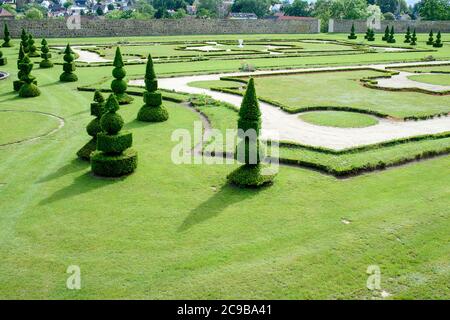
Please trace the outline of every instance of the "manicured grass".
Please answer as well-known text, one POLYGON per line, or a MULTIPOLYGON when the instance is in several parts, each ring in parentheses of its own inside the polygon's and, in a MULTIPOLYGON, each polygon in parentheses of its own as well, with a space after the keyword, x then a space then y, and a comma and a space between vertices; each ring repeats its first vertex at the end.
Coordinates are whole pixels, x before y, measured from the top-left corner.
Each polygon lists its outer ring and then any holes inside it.
MULTIPOLYGON (((53 135, 32 142, 0 147, 0 298, 49 299, 163 299, 298 299, 370 299, 381 295, 366 288, 368 265, 379 265, 382 277, 381 287, 392 295, 388 298, 449 299, 448 231, 450 227, 448 185, 449 156, 343 180, 305 169, 282 166, 273 186, 260 190, 242 190, 226 185, 226 176, 238 165, 174 164, 171 158, 174 146, 180 141, 171 140, 176 129, 193 134, 193 121, 199 121, 199 116, 187 107, 165 102, 171 117, 166 123, 150 124, 134 121, 143 101, 137 97, 131 105, 122 106, 119 112, 125 120, 125 129, 133 131, 134 147, 140 157, 137 171, 127 178, 116 180, 98 179, 90 174, 89 164, 76 159, 75 153, 90 139, 84 129, 91 119, 88 108, 94 93, 76 91, 77 86, 91 85, 111 78, 112 67, 77 68, 76 73, 80 80, 76 83, 59 83, 58 78, 63 66, 43 70, 36 66, 32 73, 38 80, 41 97, 20 100, 12 90, 12 82, 16 77, 17 47, 2 49, 10 63, 0 68, 11 73, 11 77, 0 82, 0 109, 33 110, 55 114, 65 119, 65 126, 53 135), (68 265, 81 267, 82 290, 67 290, 66 285, 68 265)), ((364 163, 409 154, 429 148, 444 147, 448 139, 416 145, 401 146, 326 160, 340 166, 364 163)), ((226 70, 236 70, 241 61, 228 60, 223 62, 211 61, 156 65, 156 71, 162 74, 226 70)), ((204 107, 213 123, 222 130, 235 127, 236 113, 228 109, 204 107)), ((280 58, 257 60, 258 66, 275 67, 303 65, 320 60, 280 58)), ((322 59, 320 63, 360 63, 360 58, 403 59, 391 54, 363 54, 351 58, 347 56, 322 59)), ((346 101, 378 102, 358 91, 349 91, 346 101)), ((417 98, 409 102, 410 110, 433 110, 433 106, 417 98)), ((126 39, 101 38, 97 39, 71 39, 71 43, 107 43, 126 39)), ((126 66, 128 77, 144 75, 145 66, 126 66)), ((347 35, 287 35, 289 39, 318 37, 343 39, 347 35)), ((202 36, 189 39, 239 38, 259 39, 267 36, 202 36)), ((299 152, 312 159, 317 155, 296 148, 290 156, 297 157, 299 152)), ((28 122, 24 116, 16 120, 15 134, 28 122)), ((354 88, 349 83, 356 83, 356 77, 342 82, 346 90, 354 88)), ((408 54, 406 59, 418 58, 425 53, 408 54)), ((282 86, 290 94, 299 87, 282 86)), ((155 38, 156 41, 169 41, 171 37, 155 38)))
POLYGON ((318 112, 309 112, 300 114, 299 118, 307 122, 318 125, 325 126, 345 128, 358 128, 371 126, 377 124, 378 120, 374 117, 366 115, 355 113, 350 112, 328 111, 320 111, 318 112))
POLYGON ((44 135, 58 128, 59 124, 59 120, 57 118, 39 113, 14 111, 2 111, 3 108, 0 108, 0 128, 2 128, 2 133, 0 136, 0 145, 8 144, 44 135))
POLYGON ((408 78, 415 81, 427 83, 436 85, 449 86, 450 86, 450 74, 435 74, 431 75, 417 75, 409 76, 408 78))

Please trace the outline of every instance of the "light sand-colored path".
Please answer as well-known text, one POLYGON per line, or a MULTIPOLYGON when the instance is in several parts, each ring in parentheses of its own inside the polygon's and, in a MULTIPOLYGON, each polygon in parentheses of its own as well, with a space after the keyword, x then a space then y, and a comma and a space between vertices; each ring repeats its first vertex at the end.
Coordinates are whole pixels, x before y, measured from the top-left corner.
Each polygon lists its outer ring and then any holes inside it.
MULTIPOLYGON (((84 46, 71 46, 71 48, 78 56, 78 58, 74 61, 78 62, 91 63, 97 63, 110 62, 113 60, 106 59, 102 57, 98 54, 97 53, 84 50, 81 49, 84 48, 90 48, 88 47, 94 48, 97 46, 93 45, 86 45, 84 46)), ((66 48, 64 47, 53 47, 53 48, 62 50, 66 48)))
MULTIPOLYGON (((268 139, 274 139, 294 142, 338 150, 402 138, 426 134, 435 134, 450 131, 450 117, 445 117, 419 121, 396 121, 385 119, 379 119, 378 125, 362 128, 337 128, 313 125, 299 119, 297 114, 290 114, 270 104, 261 102, 260 106, 262 114, 262 137, 268 139)), ((195 94, 206 94, 217 100, 227 102, 239 107, 243 98, 232 94, 223 93, 189 86, 188 84, 195 81, 208 81, 217 80, 225 76, 246 76, 283 74, 310 71, 334 71, 338 70, 380 69, 410 66, 418 66, 438 64, 444 63, 440 62, 376 65, 318 68, 266 71, 259 71, 251 73, 234 73, 191 76, 159 79, 160 88, 195 94)), ((143 80, 131 80, 129 84, 144 86, 143 80)))
MULTIPOLYGON (((378 82, 377 86, 381 88, 395 88, 399 89, 408 88, 415 88, 429 91, 438 92, 444 92, 450 90, 450 86, 435 85, 427 83, 420 82, 407 78, 410 76, 417 75, 419 74, 407 72, 402 71, 397 75, 395 75, 390 78, 386 79, 378 79, 377 82, 378 82)), ((420 75, 428 75, 426 74, 432 75, 432 73, 420 73, 420 75)))

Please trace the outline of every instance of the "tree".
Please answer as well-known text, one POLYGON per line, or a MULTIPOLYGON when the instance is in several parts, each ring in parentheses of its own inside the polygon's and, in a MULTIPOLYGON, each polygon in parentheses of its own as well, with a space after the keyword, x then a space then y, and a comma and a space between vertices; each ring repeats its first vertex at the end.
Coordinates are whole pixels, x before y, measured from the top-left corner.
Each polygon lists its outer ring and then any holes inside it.
POLYGON ((389 43, 395 43, 396 41, 394 35, 395 37, 394 26, 391 26, 391 28, 388 40, 386 41, 389 43))
POLYGON ((30 33, 28 36, 27 45, 28 51, 28 56, 31 57, 38 57, 41 55, 37 52, 37 48, 35 45, 35 40, 34 40, 32 35, 30 33))
POLYGON ((304 0, 294 0, 294 2, 290 5, 284 6, 283 9, 284 13, 289 16, 309 16, 312 14, 311 13, 308 1, 304 0))
POLYGON ((73 82, 78 80, 78 78, 74 72, 76 69, 75 63, 74 62, 75 58, 74 53, 71 48, 69 44, 68 43, 65 49, 63 58, 65 62, 64 64, 63 62, 63 72, 60 76, 60 81, 65 82, 73 82))
POLYGON ((210 17, 218 17, 220 13, 220 8, 223 4, 223 0, 199 0, 198 8, 199 12, 201 12, 204 17, 207 15, 210 17))
POLYGON ((232 6, 231 10, 232 12, 253 13, 257 15, 258 17, 262 17, 268 14, 271 3, 271 1, 269 0, 235 0, 235 1, 232 6))
POLYGON ((53 63, 49 60, 52 56, 49 50, 48 44, 45 38, 43 38, 41 42, 41 53, 42 51, 41 58, 43 59, 40 63, 40 68, 49 68, 53 67, 53 63))
POLYGON ((412 45, 416 45, 417 44, 417 40, 416 31, 414 28, 412 35, 410 44, 412 45))
POLYGON ((434 41, 433 35, 433 31, 431 30, 429 34, 429 37, 427 42, 425 43, 428 45, 433 45, 434 41))
POLYGON ((111 84, 111 88, 119 104, 128 104, 132 102, 133 98, 126 93, 127 83, 124 79, 126 75, 126 71, 124 68, 124 64, 122 58, 121 52, 119 46, 116 49, 113 65, 115 67, 112 72, 114 79, 111 84))
POLYGON ((73 6, 73 1, 69 0, 65 1, 67 2, 64 2, 63 6, 66 10, 70 7, 73 6))
POLYGON ((42 12, 38 9, 33 7, 25 11, 25 16, 27 19, 34 20, 39 20, 43 19, 44 16, 42 12))
POLYGON ((21 43, 20 43, 23 49, 24 53, 27 53, 28 51, 28 35, 24 28, 23 30, 22 28, 21 35, 21 43))
POLYGON ((4 27, 4 41, 2 45, 2 47, 11 47, 13 46, 11 42, 11 38, 9 30, 7 25, 5 22, 4 27))
POLYGON ((399 0, 376 0, 376 4, 380 7, 382 13, 384 13, 388 12, 393 13, 397 12, 400 7, 400 5, 399 0))
POLYGON ((238 136, 241 140, 236 149, 236 159, 243 164, 243 165, 228 175, 227 178, 229 182, 241 187, 260 187, 273 182, 274 175, 262 174, 262 167, 261 163, 263 151, 259 138, 261 127, 261 114, 258 101, 255 90, 254 79, 250 77, 239 112, 238 127, 238 136))
POLYGON ((387 24, 384 35, 382 38, 383 41, 388 41, 390 33, 389 27, 387 24))
POLYGON ((363 19, 368 17, 367 10, 367 4, 366 0, 333 0, 331 6, 332 18, 349 19, 363 19))
POLYGON ((97 136, 102 130, 100 124, 100 119, 104 112, 105 108, 105 100, 103 96, 97 89, 94 94, 94 102, 92 102, 90 107, 91 115, 95 117, 94 119, 90 121, 86 128, 88 135, 92 137, 90 141, 83 146, 77 153, 77 155, 80 159, 89 161, 92 153, 96 150, 97 144, 97 136))
POLYGON ((442 42, 441 41, 441 33, 439 30, 436 37, 436 40, 433 45, 433 47, 439 48, 443 46, 442 42))
POLYGON ((154 69, 153 62, 150 54, 147 61, 145 77, 145 86, 146 90, 144 93, 144 106, 141 107, 137 116, 137 120, 147 122, 161 122, 165 121, 170 117, 166 109, 162 104, 162 94, 158 90, 158 83, 154 69))
POLYGON ((390 12, 387 12, 383 14, 384 19, 390 21, 394 21, 395 19, 395 18, 394 14, 390 12))
POLYGON ((352 40, 357 39, 357 37, 355 33, 355 27, 353 22, 352 24, 351 31, 349 37, 348 35, 348 39, 352 40))
POLYGON ((13 81, 13 87, 14 91, 19 91, 24 82, 21 79, 23 73, 22 72, 20 68, 20 66, 26 54, 25 55, 24 49, 22 45, 22 43, 20 43, 18 58, 17 62, 17 66, 19 70, 18 73, 18 80, 13 81))
POLYGON ((421 0, 419 3, 419 11, 420 17, 424 20, 429 20, 433 21, 440 20, 445 20, 450 19, 450 0, 421 0))
POLYGON ((104 112, 100 120, 101 132, 97 132, 97 150, 91 154, 91 167, 92 171, 95 175, 107 177, 120 177, 130 174, 135 171, 137 164, 137 152, 131 149, 132 143, 132 132, 120 132, 125 122, 117 112, 119 109, 119 104, 114 93, 108 97, 105 107, 104 112))
POLYGON ((103 16, 104 14, 104 12, 101 6, 98 6, 96 10, 96 14, 99 16, 103 16))
POLYGON ((25 98, 40 96, 40 91, 36 85, 35 77, 30 74, 33 68, 33 64, 29 58, 26 54, 20 63, 20 68, 21 74, 20 79, 23 83, 18 92, 20 97, 27 97, 25 98))

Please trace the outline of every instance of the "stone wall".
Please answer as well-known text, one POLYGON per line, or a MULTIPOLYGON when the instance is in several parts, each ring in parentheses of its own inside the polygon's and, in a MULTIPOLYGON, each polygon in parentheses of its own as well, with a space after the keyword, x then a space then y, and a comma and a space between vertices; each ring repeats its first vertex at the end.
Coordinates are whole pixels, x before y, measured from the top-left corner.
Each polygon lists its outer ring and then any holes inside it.
MULTIPOLYGON (((146 36, 183 35, 234 34, 267 34, 298 33, 318 33, 320 26, 319 21, 315 19, 284 21, 262 20, 216 20, 194 19, 166 20, 112 20, 82 17, 79 21, 72 17, 71 19, 20 20, 6 21, 12 36, 19 37, 22 27, 32 34, 36 37, 64 37, 66 38, 75 37, 146 36)), ((2 26, 0 32, 3 33, 3 28, 2 26)))
MULTIPOLYGON (((383 20, 379 26, 374 28, 376 32, 384 32, 386 26, 394 26, 394 30, 397 32, 405 32, 408 26, 410 26, 411 30, 415 28, 417 33, 428 33, 431 29, 435 32, 439 31, 444 32, 450 32, 450 21, 419 21, 415 20, 407 21, 393 21, 383 20)), ((367 20, 335 20, 331 19, 329 23, 329 32, 344 33, 349 33, 352 25, 354 22, 356 32, 361 33, 366 32, 367 28, 367 20)))

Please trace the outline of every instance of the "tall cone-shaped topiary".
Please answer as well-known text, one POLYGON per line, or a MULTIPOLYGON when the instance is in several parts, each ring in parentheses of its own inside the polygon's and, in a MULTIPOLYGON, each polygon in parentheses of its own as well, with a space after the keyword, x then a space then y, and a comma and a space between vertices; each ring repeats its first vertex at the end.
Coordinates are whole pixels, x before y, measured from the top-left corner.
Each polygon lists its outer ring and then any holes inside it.
POLYGON ((11 47, 14 45, 11 42, 11 38, 9 30, 7 25, 5 22, 4 27, 4 41, 2 45, 2 47, 11 47))
POLYGON ((439 48, 444 46, 443 45, 443 44, 441 40, 441 33, 442 32, 438 31, 435 42, 433 43, 433 47, 439 48))
POLYGON ((96 150, 97 146, 97 134, 102 131, 100 124, 100 119, 104 112, 105 108, 105 100, 103 96, 97 89, 94 94, 94 102, 92 102, 90 107, 91 115, 95 117, 86 127, 87 134, 93 138, 77 152, 77 155, 80 159, 89 161, 92 153, 96 150))
POLYGON ((115 68, 113 69, 112 74, 115 79, 111 82, 111 88, 115 95, 117 100, 118 100, 119 104, 127 104, 132 102, 133 98, 126 94, 127 84, 124 79, 126 75, 126 71, 125 71, 121 53, 119 47, 117 47, 113 64, 115 68))
POLYGON ((166 121, 169 117, 168 111, 162 104, 162 94, 158 90, 158 84, 155 73, 151 55, 149 55, 146 67, 145 82, 146 92, 144 92, 144 106, 142 106, 137 116, 138 121, 151 122, 161 122, 166 121))
POLYGON ((40 55, 37 51, 37 48, 35 44, 35 40, 34 40, 32 35, 30 34, 29 33, 27 42, 28 46, 28 56, 31 57, 40 57, 40 55))
POLYGON ((0 49, 0 66, 6 65, 7 63, 7 58, 5 57, 3 57, 3 53, 0 49))
POLYGON ((28 53, 28 35, 25 30, 26 29, 22 29, 21 36, 21 44, 23 48, 24 53, 28 53))
POLYGON ((74 72, 76 69, 74 61, 75 59, 74 53, 71 48, 69 44, 68 43, 65 49, 63 58, 65 62, 63 65, 63 72, 60 76, 60 81, 65 82, 74 82, 78 80, 78 78, 74 72))
POLYGON ((375 41, 375 33, 373 29, 369 28, 367 31, 366 38, 368 41, 375 41))
POLYGON ((274 173, 265 173, 264 167, 261 163, 264 151, 259 139, 259 135, 261 130, 261 114, 254 84, 254 79, 250 78, 239 112, 238 127, 238 136, 240 140, 236 148, 236 153, 235 158, 240 162, 244 164, 227 176, 229 182, 241 187, 260 187, 273 182, 274 177, 274 173))
POLYGON ((52 56, 49 50, 48 44, 45 38, 43 38, 41 42, 41 53, 42 51, 41 58, 43 59, 40 63, 40 68, 49 68, 53 67, 53 64, 51 60, 50 62, 50 59, 52 56))
POLYGON ((395 43, 396 41, 394 35, 395 37, 394 26, 392 26, 390 31, 388 40, 386 41, 389 43, 395 43))
POLYGON ((114 94, 110 94, 105 106, 105 111, 100 120, 101 131, 97 135, 97 150, 91 154, 91 169, 95 175, 107 177, 120 177, 134 172, 137 166, 137 152, 131 149, 132 143, 132 132, 121 132, 124 122, 122 118, 117 112, 119 109, 119 104, 114 94))
POLYGON ((417 45, 417 41, 416 30, 414 29, 412 34, 410 44, 413 45, 417 45))
POLYGON ((410 43, 411 41, 411 35, 410 28, 408 25, 407 30, 405 36, 404 43, 410 43))
POLYGON ((390 33, 389 26, 386 26, 385 32, 382 38, 383 41, 388 41, 390 33))
POLYGON ((21 75, 20 79, 23 83, 19 90, 19 96, 28 98, 31 97, 35 97, 40 95, 40 91, 35 83, 36 83, 35 77, 30 74, 33 68, 33 64, 27 55, 25 55, 20 64, 21 75))
POLYGON ((357 37, 355 33, 355 27, 353 22, 351 29, 350 36, 349 34, 348 39, 352 40, 357 39, 357 37))
POLYGON ((432 29, 429 34, 429 37, 427 42, 425 43, 428 45, 433 45, 434 43, 434 37, 432 29))
POLYGON ((14 91, 19 91, 21 87, 24 82, 20 80, 22 73, 20 69, 20 65, 25 55, 22 44, 20 44, 18 57, 17 64, 17 68, 19 69, 18 74, 18 80, 13 81, 13 87, 14 91))

